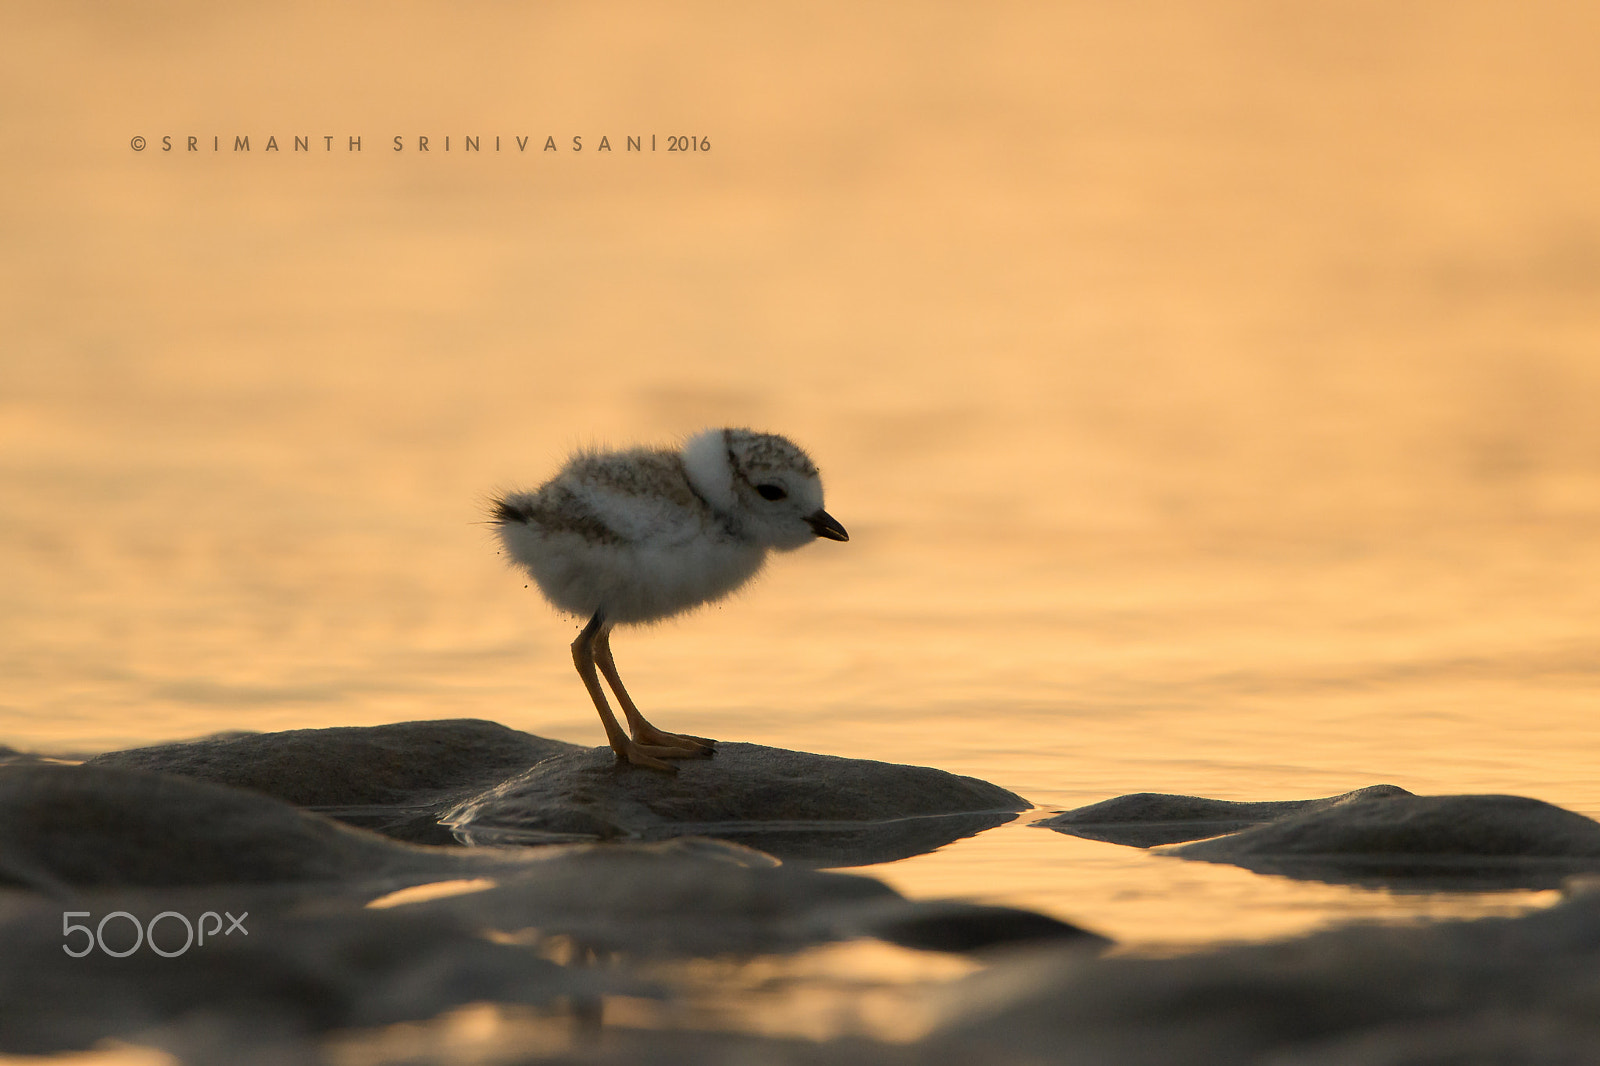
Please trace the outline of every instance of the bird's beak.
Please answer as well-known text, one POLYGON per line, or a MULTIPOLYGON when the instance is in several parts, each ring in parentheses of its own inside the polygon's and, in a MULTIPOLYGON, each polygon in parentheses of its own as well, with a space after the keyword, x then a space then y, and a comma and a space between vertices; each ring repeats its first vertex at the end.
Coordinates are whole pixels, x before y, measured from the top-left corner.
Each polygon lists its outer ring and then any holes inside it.
POLYGON ((843 526, 824 510, 819 510, 805 519, 817 537, 843 542, 849 540, 849 535, 843 526))

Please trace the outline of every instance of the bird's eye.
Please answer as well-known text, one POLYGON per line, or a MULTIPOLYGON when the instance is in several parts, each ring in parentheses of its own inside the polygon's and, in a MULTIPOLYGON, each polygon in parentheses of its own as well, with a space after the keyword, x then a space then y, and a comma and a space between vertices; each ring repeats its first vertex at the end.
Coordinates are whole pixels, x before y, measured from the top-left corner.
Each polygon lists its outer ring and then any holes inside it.
POLYGON ((765 499, 769 501, 778 501, 786 498, 787 494, 786 490, 782 487, 776 484, 768 484, 757 485, 757 492, 765 499))

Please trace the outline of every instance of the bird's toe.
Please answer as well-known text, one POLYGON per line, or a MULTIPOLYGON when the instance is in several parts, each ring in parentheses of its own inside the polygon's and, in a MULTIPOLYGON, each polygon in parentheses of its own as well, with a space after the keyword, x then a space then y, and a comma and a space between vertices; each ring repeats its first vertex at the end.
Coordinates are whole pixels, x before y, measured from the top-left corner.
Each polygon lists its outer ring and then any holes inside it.
POLYGON ((692 750, 700 750, 708 752, 714 749, 716 744, 715 740, 691 735, 672 733, 652 728, 647 731, 634 732, 633 738, 636 742, 648 745, 692 750))
POLYGON ((617 751, 619 765, 624 763, 676 774, 678 768, 656 756, 663 750, 644 745, 630 744, 626 749, 617 751))
MULTIPOLYGON (((700 736, 691 736, 684 733, 669 733, 665 730, 660 730, 647 722, 643 726, 634 731, 634 744, 643 744, 651 749, 659 748, 675 753, 666 756, 670 759, 690 759, 696 755, 709 755, 718 743, 700 736)), ((651 750, 651 754, 663 754, 660 752, 651 750)))
POLYGON ((673 745, 639 744, 636 749, 649 756, 660 759, 678 759, 709 758, 713 753, 712 749, 699 746, 673 745))

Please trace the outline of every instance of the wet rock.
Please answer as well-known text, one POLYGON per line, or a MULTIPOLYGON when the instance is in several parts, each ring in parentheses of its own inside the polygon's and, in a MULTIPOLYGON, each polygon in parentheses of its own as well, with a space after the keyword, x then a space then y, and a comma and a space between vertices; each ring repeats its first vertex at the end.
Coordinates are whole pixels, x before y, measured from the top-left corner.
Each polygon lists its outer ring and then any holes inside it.
POLYGON ((1533 1010, 1510 1018, 1488 1010, 1473 1017, 1382 1026, 1287 1053, 1274 1060, 1273 1066, 1475 1066, 1482 1063, 1503 1066, 1585 1066, 1596 1061, 1596 1049, 1600 1047, 1600 1023, 1588 1023, 1575 1019, 1553 1020, 1533 1010))
POLYGON ((869 877, 781 865, 764 853, 726 842, 691 838, 648 844, 624 843, 557 846, 524 851, 527 861, 494 877, 494 886, 470 894, 405 905, 410 911, 438 913, 525 941, 564 937, 589 950, 633 958, 694 957, 785 952, 816 944, 865 935, 848 921, 855 908, 872 903, 898 912, 914 906, 886 884, 869 877))
POLYGON ((255 793, 168 775, 108 767, 26 763, 0 766, 0 882, 58 894, 71 887, 106 885, 162 886, 224 883, 331 882, 409 876, 448 876, 464 866, 457 849, 431 849, 408 846, 340 824, 255 793))
POLYGON ((1201 839, 1235 832, 1297 814, 1320 810, 1367 798, 1411 795, 1405 790, 1393 785, 1375 785, 1331 797, 1302 800, 1254 802, 1229 801, 1167 794, 1141 793, 1118 797, 1055 815, 1032 824, 1078 837, 1144 848, 1201 839))
MULTIPOLYGON (((77 958, 62 951, 64 943, 80 953, 82 933, 63 938, 62 906, 37 903, 0 923, 0 1052, 38 1054, 85 1048, 106 1037, 137 1037, 177 1046, 191 1062, 195 1037, 209 1033, 215 1052, 232 1051, 199 1061, 250 1062, 266 1048, 308 1049, 305 1037, 331 1030, 428 1018, 471 1001, 542 1005, 564 998, 597 996, 603 991, 649 994, 643 983, 596 971, 562 967, 518 947, 488 941, 469 927, 436 914, 423 916, 353 907, 327 908, 316 914, 287 912, 234 893, 126 896, 94 893, 73 898, 74 919, 96 927, 99 918, 118 910, 134 918, 118 917, 101 931, 115 957, 96 947, 77 958), (132 920, 147 923, 162 911, 193 917, 212 907, 243 915, 244 933, 187 944, 179 921, 170 917, 158 926, 168 958, 133 940, 132 920)), ((285 1061, 324 1061, 320 1055, 285 1061)))
POLYGON ((617 763, 608 747, 556 755, 458 806, 442 818, 462 839, 474 844, 533 843, 583 839, 659 839, 687 835, 711 836, 747 844, 789 861, 831 866, 872 864, 919 854, 1008 821, 1030 804, 996 785, 930 768, 802 753, 742 743, 720 744, 714 759, 683 761, 675 775, 617 763))
POLYGON ((995 949, 1029 946, 1069 944, 1081 949, 1096 951, 1109 946, 1113 941, 1083 928, 1039 913, 1012 907, 984 905, 955 901, 933 901, 906 906, 884 907, 854 916, 860 932, 907 948, 954 953, 980 953, 995 949))
POLYGON ((913 918, 919 908, 876 879, 780 865, 770 856, 736 844, 704 839, 679 839, 657 844, 585 844, 523 849, 462 849, 408 845, 306 812, 256 793, 160 774, 104 767, 29 765, 0 767, 0 882, 71 899, 86 888, 143 890, 206 886, 211 899, 247 886, 274 886, 290 902, 373 898, 410 885, 478 879, 491 887, 418 905, 459 925, 507 934, 568 937, 598 952, 673 956, 786 951, 816 943, 878 934, 857 916, 860 905, 877 905, 882 921, 913 918))
POLYGON ((452 844, 455 837, 437 824, 440 812, 553 754, 580 752, 581 747, 520 732, 489 721, 462 719, 400 723, 368 727, 340 727, 257 734, 229 734, 192 741, 106 753, 89 761, 91 765, 155 771, 253 790, 405 841, 452 844))
POLYGON ((1370 1066, 1375 1063, 1575 1063, 1591 1061, 1600 1033, 1600 896, 1579 896, 1558 907, 1520 918, 1441 923, 1418 927, 1349 927, 1286 942, 1234 948, 1164 959, 1104 958, 1064 952, 999 963, 949 989, 946 998, 956 1015, 919 1046, 960 1061, 969 1052, 981 1061, 1019 1061, 1106 1066, 1234 1066, 1239 1063, 1269 1063, 1275 1066, 1370 1066), (1464 1035, 1477 1034, 1484 1043, 1474 1046, 1464 1035))
MULTIPOLYGON (((824 1040, 771 1036, 742 1032, 619 1029, 607 1032, 602 1046, 592 1048, 580 1058, 558 1060, 595 1066, 764 1066, 982 1066, 1011 1066, 997 1060, 947 1057, 930 1048, 849 1037, 824 1040)), ((542 1058, 529 1061, 556 1061, 542 1058)))
POLYGON ((868 864, 919 854, 1010 820, 1028 803, 997 786, 927 768, 812 755, 742 744, 724 744, 712 760, 685 761, 675 777, 617 764, 609 748, 590 749, 525 734, 486 721, 458 720, 222 736, 100 755, 88 765, 155 771, 252 790, 355 825, 415 843, 537 843, 624 838, 650 840, 695 833, 736 840, 793 860, 825 865, 868 864))
MULTIPOLYGON (((1062 935, 1067 927, 1021 910, 912 902, 869 877, 777 865, 769 856, 725 842, 687 839, 653 844, 595 844, 520 850, 477 879, 405 889, 370 902, 328 893, 325 886, 229 884, 79 891, 66 902, 0 891, 0 1051, 39 1053, 85 1047, 102 1038, 164 1033, 140 1038, 190 1054, 196 1046, 294 1049, 321 1031, 428 1018, 465 1003, 549 1004, 561 999, 598 1018, 601 994, 654 995, 690 960, 790 953, 815 944, 875 936, 938 950, 964 950, 1062 935), (184 925, 208 911, 240 917, 243 928, 195 945, 184 925), (85 929, 98 929, 104 944, 76 958, 61 951, 93 943, 86 930, 63 935, 63 908, 85 929), (555 966, 551 958, 606 959, 604 968, 555 966), (132 930, 135 922, 151 931, 143 947, 132 930), (629 974, 652 972, 651 984, 629 974), (156 915, 165 915, 157 945, 156 915), (154 945, 182 960, 155 954, 154 945)), ((436 849, 448 856, 471 855, 461 849, 436 849)), ((387 849, 406 846, 372 837, 387 849)))
POLYGON ((1073 940, 1104 946, 1105 939, 1033 911, 950 901, 911 901, 875 878, 778 864, 769 855, 732 843, 699 838, 682 838, 658 843, 558 846, 530 851, 526 863, 494 875, 492 886, 469 894, 405 905, 417 912, 436 911, 522 941, 562 937, 595 951, 634 959, 782 953, 822 943, 872 937, 913 948, 952 952, 1028 942, 1073 940))
POLYGON ((1535 799, 1500 795, 1428 796, 1403 795, 1365 798, 1297 815, 1228 836, 1168 849, 1167 853, 1185 858, 1238 865, 1257 872, 1339 883, 1396 884, 1435 889, 1554 888, 1574 872, 1600 869, 1600 822, 1535 799))

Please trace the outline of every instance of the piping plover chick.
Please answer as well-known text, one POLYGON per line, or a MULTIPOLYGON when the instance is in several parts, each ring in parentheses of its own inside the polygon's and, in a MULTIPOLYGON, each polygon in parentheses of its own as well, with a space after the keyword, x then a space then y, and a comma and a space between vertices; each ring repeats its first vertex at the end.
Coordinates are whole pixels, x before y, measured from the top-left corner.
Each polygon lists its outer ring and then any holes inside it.
POLYGON ((726 596, 758 574, 770 550, 791 551, 817 538, 848 541, 845 528, 825 511, 818 469, 801 449, 785 438, 741 428, 702 430, 677 450, 641 448, 612 452, 579 451, 556 476, 534 491, 509 493, 493 501, 493 519, 508 556, 526 570, 554 607, 590 619, 572 645, 573 660, 602 720, 610 744, 620 761, 665 770, 676 769, 664 759, 709 756, 715 741, 659 730, 643 718, 624 687, 611 654, 610 634, 614 625, 657 621, 726 596), (629 726, 624 733, 609 706, 595 667, 613 690, 629 726))

